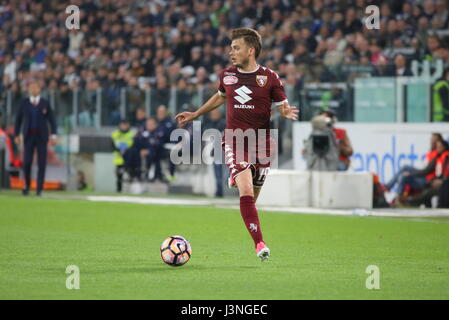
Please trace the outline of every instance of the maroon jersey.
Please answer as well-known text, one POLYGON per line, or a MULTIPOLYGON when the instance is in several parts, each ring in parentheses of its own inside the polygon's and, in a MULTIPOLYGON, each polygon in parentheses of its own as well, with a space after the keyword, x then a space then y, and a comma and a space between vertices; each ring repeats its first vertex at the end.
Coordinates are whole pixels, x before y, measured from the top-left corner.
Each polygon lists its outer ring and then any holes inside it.
POLYGON ((239 154, 236 144, 236 140, 228 140, 226 130, 223 143, 223 147, 225 151, 225 158, 231 174, 231 180, 230 184, 234 186, 234 178, 242 172, 250 168, 253 170, 253 184, 260 187, 263 183, 272 159, 273 153, 275 146, 275 141, 270 138, 270 126, 271 108, 272 104, 280 105, 287 100, 282 83, 277 74, 271 70, 262 66, 258 66, 256 70, 252 72, 241 72, 235 67, 231 67, 224 70, 220 75, 220 81, 219 92, 222 96, 226 96, 227 104, 226 108, 227 119, 226 129, 240 129, 244 131, 248 129, 254 129, 257 137, 253 144, 247 139, 244 140, 243 153, 239 154), (262 138, 263 144, 259 144, 259 129, 265 129, 265 137, 262 138))
POLYGON ((273 102, 276 105, 280 105, 287 99, 285 94, 283 85, 277 74, 271 70, 262 66, 258 66, 256 70, 252 72, 241 72, 235 67, 228 68, 222 71, 220 75, 220 81, 219 92, 222 96, 226 96, 227 104, 227 121, 226 129, 241 129, 244 131, 247 129, 270 129, 271 106, 273 102))

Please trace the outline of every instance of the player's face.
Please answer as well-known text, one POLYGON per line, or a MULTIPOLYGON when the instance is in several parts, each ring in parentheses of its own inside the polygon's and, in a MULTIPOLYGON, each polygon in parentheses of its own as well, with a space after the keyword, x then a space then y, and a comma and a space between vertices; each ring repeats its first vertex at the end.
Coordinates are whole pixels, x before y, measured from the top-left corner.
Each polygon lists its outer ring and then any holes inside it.
POLYGON ((246 67, 249 63, 249 61, 251 54, 251 50, 255 50, 252 48, 248 47, 246 43, 244 42, 243 38, 232 40, 231 47, 229 54, 231 59, 232 64, 237 67, 242 68, 246 67))

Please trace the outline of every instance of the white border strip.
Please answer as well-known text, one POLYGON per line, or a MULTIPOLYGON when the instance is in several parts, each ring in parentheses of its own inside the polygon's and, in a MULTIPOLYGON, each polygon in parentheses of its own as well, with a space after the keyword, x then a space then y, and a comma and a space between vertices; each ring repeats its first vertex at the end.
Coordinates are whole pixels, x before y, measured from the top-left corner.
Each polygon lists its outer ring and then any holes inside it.
MULTIPOLYGON (((398 217, 449 217, 449 209, 426 209, 404 208, 395 208, 373 209, 369 210, 363 209, 325 209, 304 207, 300 208, 294 207, 282 207, 260 206, 257 208, 261 211, 293 213, 298 214, 323 214, 327 215, 360 216, 398 217)), ((181 205, 204 206, 212 206, 227 209, 234 209, 239 210, 238 199, 184 199, 162 198, 132 197, 134 196, 86 196, 87 201, 102 202, 113 202, 158 205, 181 205)))

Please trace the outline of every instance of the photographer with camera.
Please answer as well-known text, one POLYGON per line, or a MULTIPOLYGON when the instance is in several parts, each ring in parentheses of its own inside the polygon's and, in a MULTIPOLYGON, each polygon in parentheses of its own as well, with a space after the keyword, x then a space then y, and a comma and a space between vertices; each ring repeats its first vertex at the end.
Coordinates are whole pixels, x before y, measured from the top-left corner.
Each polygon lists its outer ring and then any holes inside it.
POLYGON ((306 159, 307 169, 314 171, 337 171, 338 165, 338 158, 339 152, 336 138, 331 126, 329 119, 323 115, 318 115, 311 119, 312 131, 308 139, 304 143, 304 147, 303 154, 306 159))
POLYGON ((350 165, 350 161, 349 157, 354 153, 348 136, 346 130, 333 127, 336 121, 336 117, 334 112, 330 110, 322 111, 323 112, 311 119, 312 128, 312 132, 305 144, 304 154, 306 158, 307 166, 307 170, 326 171, 346 171, 350 165))
POLYGON ((325 116, 329 120, 327 120, 335 135, 339 152, 339 158, 337 170, 340 171, 345 171, 349 168, 350 164, 350 158, 353 154, 353 149, 349 138, 347 134, 345 129, 338 128, 334 127, 337 120, 335 113, 330 109, 321 112, 321 115, 325 116))

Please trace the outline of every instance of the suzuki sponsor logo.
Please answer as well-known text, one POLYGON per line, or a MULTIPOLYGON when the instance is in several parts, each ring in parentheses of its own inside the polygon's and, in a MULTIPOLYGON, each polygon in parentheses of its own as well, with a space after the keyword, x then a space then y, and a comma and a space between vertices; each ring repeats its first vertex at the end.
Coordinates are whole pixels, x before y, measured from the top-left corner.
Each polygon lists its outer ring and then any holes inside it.
POLYGON ((241 86, 241 87, 235 90, 235 91, 237 94, 238 95, 234 97, 235 99, 236 100, 242 104, 244 104, 252 99, 252 98, 248 95, 252 93, 252 92, 249 88, 245 86, 241 86))

